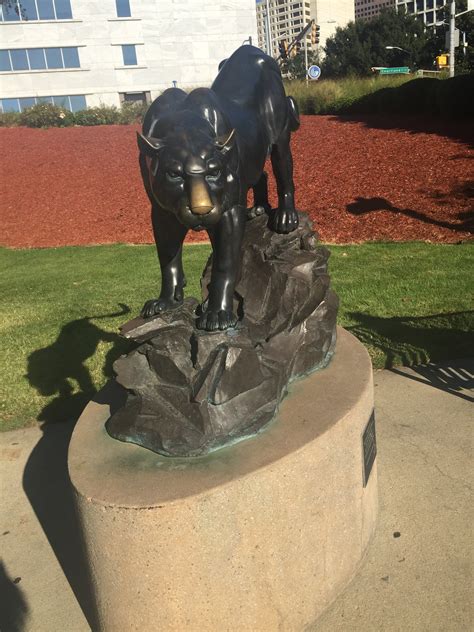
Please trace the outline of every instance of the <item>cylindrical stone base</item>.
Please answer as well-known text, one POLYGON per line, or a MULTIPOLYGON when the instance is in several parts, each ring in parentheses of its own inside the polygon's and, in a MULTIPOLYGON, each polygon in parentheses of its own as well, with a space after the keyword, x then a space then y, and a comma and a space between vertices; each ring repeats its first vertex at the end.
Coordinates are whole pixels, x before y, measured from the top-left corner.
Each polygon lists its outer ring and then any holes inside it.
POLYGON ((339 328, 336 353, 329 367, 291 385, 290 393, 282 403, 277 419, 258 436, 199 459, 168 459, 132 444, 121 443, 108 436, 103 426, 109 414, 109 404, 90 402, 79 420, 69 447, 69 471, 75 491, 97 605, 98 629, 110 631, 151 630, 199 632, 301 630, 317 618, 353 576, 373 533, 377 512, 377 481, 375 463, 365 486, 362 436, 373 410, 373 388, 371 363, 365 348, 351 335, 339 328))

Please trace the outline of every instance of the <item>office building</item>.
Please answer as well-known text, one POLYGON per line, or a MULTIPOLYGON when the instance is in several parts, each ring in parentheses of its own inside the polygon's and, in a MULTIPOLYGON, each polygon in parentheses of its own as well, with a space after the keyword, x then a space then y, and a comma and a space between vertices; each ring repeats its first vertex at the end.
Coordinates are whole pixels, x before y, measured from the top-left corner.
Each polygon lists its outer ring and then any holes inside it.
POLYGON ((12 0, 8 6, 0 5, 0 110, 17 111, 41 101, 53 102, 74 110, 102 104, 118 106, 123 101, 150 101, 174 84, 185 89, 201 85, 210 85, 217 72, 218 64, 250 37, 256 42, 256 15, 255 0, 228 0, 221 2, 208 0, 121 0, 12 0))
POLYGON ((355 0, 355 18, 358 20, 368 20, 380 14, 380 11, 385 8, 392 8, 398 11, 404 11, 409 14, 417 16, 427 25, 431 25, 444 19, 442 9, 446 4, 446 0, 355 0))
MULTIPOLYGON (((258 41, 261 48, 276 58, 279 54, 279 42, 285 39, 291 41, 298 35, 307 23, 313 20, 320 26, 320 43, 312 48, 320 51, 325 44, 326 40, 334 34, 337 27, 343 27, 355 19, 354 0, 299 0, 257 0, 257 19, 258 41)), ((308 47, 311 47, 311 38, 308 32, 307 39, 308 47)))
POLYGON ((395 9, 396 4, 396 0, 355 0, 355 20, 369 20, 379 15, 382 9, 390 8, 395 9))
POLYGON ((444 20, 444 14, 443 7, 447 4, 446 0, 396 0, 396 7, 397 11, 405 11, 420 18, 427 25, 431 25, 444 20))

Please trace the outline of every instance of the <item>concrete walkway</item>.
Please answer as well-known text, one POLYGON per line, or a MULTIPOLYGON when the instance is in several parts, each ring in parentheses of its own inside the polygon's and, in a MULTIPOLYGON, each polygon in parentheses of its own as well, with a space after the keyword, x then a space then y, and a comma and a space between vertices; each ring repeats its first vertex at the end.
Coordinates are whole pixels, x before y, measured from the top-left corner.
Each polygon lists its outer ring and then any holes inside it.
MULTIPOLYGON (((473 628, 472 613, 473 557, 471 480, 473 401, 474 362, 462 361, 443 366, 377 372, 375 376, 380 514, 376 535, 356 577, 318 622, 309 627, 307 632, 470 632, 473 628)), ((87 588, 81 582, 80 541, 68 487, 66 457, 71 428, 66 425, 48 426, 44 432, 36 428, 0 434, 0 632, 82 632, 90 629, 79 603, 87 610, 88 599, 87 588)))

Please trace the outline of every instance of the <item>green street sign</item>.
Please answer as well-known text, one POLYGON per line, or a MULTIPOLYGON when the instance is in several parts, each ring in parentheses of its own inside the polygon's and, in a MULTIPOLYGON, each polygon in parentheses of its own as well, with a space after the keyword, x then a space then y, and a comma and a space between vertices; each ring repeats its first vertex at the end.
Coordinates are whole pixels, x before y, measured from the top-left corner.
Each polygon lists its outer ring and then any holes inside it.
POLYGON ((388 67, 386 68, 379 68, 379 74, 406 74, 410 73, 410 68, 408 67, 388 67))

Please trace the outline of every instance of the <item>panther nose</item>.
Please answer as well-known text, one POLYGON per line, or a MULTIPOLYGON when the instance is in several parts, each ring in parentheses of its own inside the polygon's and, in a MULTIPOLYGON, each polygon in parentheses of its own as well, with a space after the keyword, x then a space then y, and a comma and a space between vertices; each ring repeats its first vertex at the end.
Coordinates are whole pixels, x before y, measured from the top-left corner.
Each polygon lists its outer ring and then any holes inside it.
POLYGON ((203 175, 193 175, 188 177, 188 189, 189 203, 192 213, 198 215, 207 215, 213 208, 213 204, 203 175))

